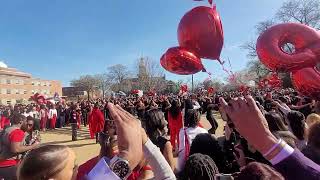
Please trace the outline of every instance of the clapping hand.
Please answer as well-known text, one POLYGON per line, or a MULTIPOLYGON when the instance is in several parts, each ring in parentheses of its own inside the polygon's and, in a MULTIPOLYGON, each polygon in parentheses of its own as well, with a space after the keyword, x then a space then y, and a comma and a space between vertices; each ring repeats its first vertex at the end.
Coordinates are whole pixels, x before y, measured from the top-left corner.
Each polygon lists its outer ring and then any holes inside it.
POLYGON ((110 103, 109 102, 108 106, 111 116, 115 122, 116 126, 117 137, 118 143, 119 153, 119 157, 120 157, 129 161, 129 164, 132 171, 138 164, 141 160, 143 156, 142 145, 142 141, 141 128, 139 123, 137 119, 129 113, 124 110, 119 106, 116 106, 110 103))

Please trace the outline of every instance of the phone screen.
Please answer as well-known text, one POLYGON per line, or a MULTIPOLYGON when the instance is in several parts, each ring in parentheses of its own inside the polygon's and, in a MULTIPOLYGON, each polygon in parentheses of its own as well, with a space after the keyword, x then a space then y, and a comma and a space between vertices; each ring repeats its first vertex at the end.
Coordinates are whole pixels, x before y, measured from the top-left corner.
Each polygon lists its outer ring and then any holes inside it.
POLYGON ((234 179, 231 174, 219 174, 215 175, 215 180, 233 180, 234 179))

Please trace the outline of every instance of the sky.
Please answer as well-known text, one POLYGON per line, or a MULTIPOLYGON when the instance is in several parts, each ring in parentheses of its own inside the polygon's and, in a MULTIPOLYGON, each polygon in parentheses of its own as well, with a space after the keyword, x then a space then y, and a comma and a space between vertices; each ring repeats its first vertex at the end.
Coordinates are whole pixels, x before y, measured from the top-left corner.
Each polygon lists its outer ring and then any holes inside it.
MULTIPOLYGON (((136 59, 142 56, 147 56, 160 63, 160 58, 167 49, 178 45, 177 36, 177 28, 180 20, 186 12, 197 6, 207 5, 207 2, 198 2, 190 0, 81 0, 16 0, 14 1, 0 1, 0 60, 5 62, 9 66, 31 74, 35 77, 52 80, 60 80, 64 86, 68 86, 71 80, 77 78, 81 75, 103 73, 107 71, 107 67, 116 64, 124 64, 133 70, 136 59)), ((236 71, 245 68, 248 61, 245 50, 242 50, 239 46, 248 41, 256 38, 255 31, 255 25, 259 22, 271 18, 285 0, 215 0, 222 20, 224 31, 224 47, 221 58, 225 60, 230 59, 232 71, 236 71)), ((222 79, 227 77, 216 60, 203 60, 206 69, 212 73, 212 78, 222 79)), ((191 78, 189 76, 181 76, 165 72, 167 79, 175 80, 191 78)), ((209 76, 205 73, 199 73, 194 76, 197 81, 202 81, 209 76)))

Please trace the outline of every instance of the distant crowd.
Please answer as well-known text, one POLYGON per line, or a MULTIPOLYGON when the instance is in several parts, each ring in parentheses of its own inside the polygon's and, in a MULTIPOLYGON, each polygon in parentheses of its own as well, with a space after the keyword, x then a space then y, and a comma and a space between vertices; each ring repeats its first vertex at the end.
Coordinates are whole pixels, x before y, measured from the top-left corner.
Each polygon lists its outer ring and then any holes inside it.
POLYGON ((186 93, 177 95, 171 94, 138 97, 134 95, 91 100, 41 105, 32 103, 27 105, 18 104, 14 106, 0 106, 0 179, 19 179, 23 180, 40 179, 97 179, 104 177, 103 179, 176 179, 203 180, 229 179, 320 179, 320 101, 306 97, 301 96, 292 89, 280 89, 278 90, 257 90, 226 92, 190 94, 186 93), (50 131, 67 126, 72 126, 72 140, 77 140, 77 130, 85 126, 89 126, 90 137, 100 144, 101 149, 99 154, 82 165, 75 164, 75 153, 67 146, 51 145, 41 146, 41 132, 50 131), (106 174, 101 174, 96 170, 102 162, 106 162, 106 174), (208 130, 201 123, 207 119, 211 126, 208 130), (218 128, 223 129, 225 134, 216 134, 218 128))

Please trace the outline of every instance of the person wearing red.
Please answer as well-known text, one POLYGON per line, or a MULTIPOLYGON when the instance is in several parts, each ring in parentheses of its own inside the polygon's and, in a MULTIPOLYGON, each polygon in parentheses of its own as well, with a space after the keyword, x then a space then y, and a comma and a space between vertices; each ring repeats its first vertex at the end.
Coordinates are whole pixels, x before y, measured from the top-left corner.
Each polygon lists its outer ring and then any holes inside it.
POLYGON ((76 113, 77 127, 79 129, 80 129, 81 121, 81 117, 82 115, 81 110, 79 106, 77 106, 76 113))
POLYGON ((48 116, 48 117, 50 121, 50 127, 51 129, 55 129, 56 125, 57 115, 57 111, 55 107, 55 105, 52 105, 49 111, 48 116))
POLYGON ((21 129, 27 129, 26 126, 26 119, 27 118, 22 115, 18 114, 14 114, 11 118, 12 122, 12 126, 10 126, 4 130, 2 135, 1 136, 1 143, 0 166, 0 179, 17 179, 16 175, 17 167, 20 161, 19 156, 19 154, 23 153, 36 148, 36 146, 37 148, 39 143, 36 143, 32 145, 28 146, 23 145, 25 138, 25 132, 21 129))
POLYGON ((9 126, 10 126, 10 121, 8 117, 9 117, 9 111, 5 110, 7 111, 4 111, 1 117, 0 122, 0 130, 1 130, 9 126))
POLYGON ((94 107, 90 113, 89 118, 89 126, 91 140, 92 138, 93 140, 95 135, 98 143, 98 133, 103 131, 105 121, 104 116, 99 107, 98 103, 97 102, 94 106, 94 107))
POLYGON ((181 104, 179 100, 178 99, 172 101, 171 106, 169 110, 168 116, 168 120, 170 132, 170 141, 173 148, 174 149, 176 149, 176 141, 179 142, 179 132, 180 130, 183 126, 182 113, 181 108, 181 104))
POLYGON ((47 119, 47 112, 44 105, 41 105, 40 108, 40 128, 42 131, 46 131, 47 119))

